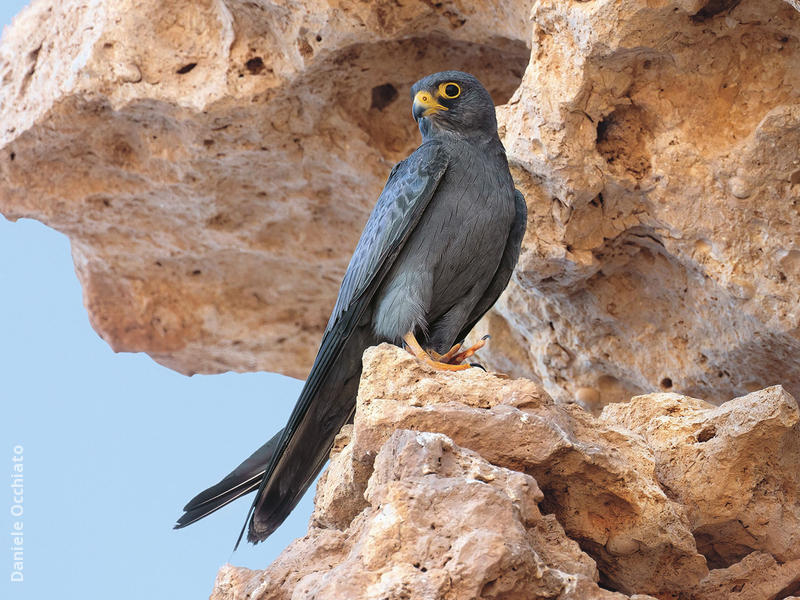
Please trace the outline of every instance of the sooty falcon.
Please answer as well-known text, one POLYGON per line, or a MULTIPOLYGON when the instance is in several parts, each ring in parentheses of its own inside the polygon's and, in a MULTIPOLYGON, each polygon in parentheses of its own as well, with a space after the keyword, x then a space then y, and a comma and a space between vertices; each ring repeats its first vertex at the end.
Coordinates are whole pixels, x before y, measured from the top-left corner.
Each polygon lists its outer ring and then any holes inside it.
POLYGON ((526 226, 526 205, 521 193, 514 188, 504 149, 498 137, 495 111, 491 96, 474 76, 458 71, 446 71, 427 76, 412 86, 413 114, 422 135, 422 144, 407 158, 393 168, 362 233, 348 267, 314 363, 287 425, 216 485, 195 496, 187 505, 175 528, 185 527, 242 495, 258 490, 245 523, 251 543, 264 540, 284 521, 325 464, 336 433, 353 418, 363 350, 381 342, 403 343, 414 356, 435 368, 453 370, 470 368, 462 362, 476 347, 462 351, 459 344, 506 287, 516 263, 526 226))

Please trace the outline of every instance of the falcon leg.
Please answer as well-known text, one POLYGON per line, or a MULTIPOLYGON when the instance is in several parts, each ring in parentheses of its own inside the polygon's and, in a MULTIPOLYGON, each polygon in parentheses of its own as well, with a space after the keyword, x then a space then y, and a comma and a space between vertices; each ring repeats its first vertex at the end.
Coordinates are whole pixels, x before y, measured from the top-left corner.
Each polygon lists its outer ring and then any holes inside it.
POLYGON ((409 352, 415 356, 420 361, 437 370, 456 371, 466 370, 472 367, 468 364, 453 364, 440 362, 434 359, 422 348, 412 332, 408 332, 403 338, 409 352))

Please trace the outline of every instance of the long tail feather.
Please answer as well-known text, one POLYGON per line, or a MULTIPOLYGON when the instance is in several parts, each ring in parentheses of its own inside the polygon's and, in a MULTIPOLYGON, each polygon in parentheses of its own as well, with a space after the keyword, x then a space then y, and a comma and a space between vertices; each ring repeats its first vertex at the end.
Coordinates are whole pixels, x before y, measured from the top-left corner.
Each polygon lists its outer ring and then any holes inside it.
POLYGON ((220 482, 201 492, 189 501, 183 509, 185 513, 178 519, 174 528, 179 529, 191 524, 212 513, 240 497, 258 489, 268 465, 273 458, 277 444, 284 430, 281 430, 224 478, 220 482))
POLYGON ((336 435, 344 424, 352 419, 361 370, 361 356, 365 348, 376 341, 371 328, 362 323, 347 328, 347 335, 341 344, 323 345, 292 415, 276 447, 275 456, 268 466, 255 500, 248 515, 248 540, 254 543, 264 540, 282 523, 323 468, 336 435), (330 352, 335 347, 339 352, 330 352))

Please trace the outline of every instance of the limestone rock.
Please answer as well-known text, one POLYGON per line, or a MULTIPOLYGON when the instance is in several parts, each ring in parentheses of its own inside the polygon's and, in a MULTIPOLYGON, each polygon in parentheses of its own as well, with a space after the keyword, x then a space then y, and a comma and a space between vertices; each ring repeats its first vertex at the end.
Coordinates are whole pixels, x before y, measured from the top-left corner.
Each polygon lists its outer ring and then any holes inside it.
POLYGON ((796 3, 773 0, 691 0, 566 2, 541 0, 533 5, 532 58, 520 87, 501 112, 506 146, 529 207, 529 231, 515 282, 480 331, 496 334, 483 359, 511 374, 539 377, 557 400, 577 400, 594 409, 649 391, 678 391, 717 403, 778 382, 796 396, 800 391, 800 306, 797 302, 800 258, 800 18, 796 3))
MULTIPOLYGON (((492 465, 475 453, 459 447, 444 435, 400 430, 393 433, 377 453, 365 496, 369 506, 355 518, 346 531, 312 528, 307 537, 297 541, 264 573, 225 566, 218 577, 212 599, 219 600, 247 597, 253 600, 288 598, 339 598, 384 600, 454 598, 552 598, 580 600, 623 600, 626 596, 598 588, 596 564, 565 533, 552 515, 542 516, 537 506, 543 495, 531 476, 492 465)), ((348 460, 344 451, 332 461, 348 460)))
POLYGON ((528 235, 511 289, 478 328, 494 336, 481 361, 529 381, 481 373, 432 374, 395 348, 368 351, 356 418, 321 483, 310 531, 263 573, 227 567, 217 581, 217 598, 388 597, 620 598, 642 592, 679 600, 782 598, 799 592, 798 411, 791 394, 800 392, 800 28, 797 0, 628 0, 483 2, 310 2, 35 0, 4 33, 0 49, 0 210, 8 218, 34 217, 69 235, 92 326, 117 350, 142 351, 183 373, 265 369, 304 376, 355 240, 391 165, 414 147, 418 138, 404 96, 414 79, 453 65, 474 72, 492 91, 514 175, 530 206, 528 235), (605 405, 657 390, 693 395, 649 394, 591 416, 605 405), (711 405, 747 393, 720 408, 711 405))
POLYGON ((755 551, 764 551, 782 562, 800 559, 800 414, 795 400, 779 387, 758 391, 716 407, 705 402, 672 394, 653 394, 635 398, 629 403, 607 406, 601 418, 607 423, 617 423, 643 436, 647 444, 654 451, 657 479, 670 497, 685 507, 700 552, 706 556, 710 567, 719 568, 727 567, 755 551))
POLYGON ((366 351, 354 424, 345 428, 317 491, 316 509, 306 536, 296 541, 264 572, 227 566, 218 573, 213 600, 300 598, 480 598, 531 599, 658 598, 662 600, 778 600, 800 591, 798 464, 800 460, 800 418, 796 401, 781 388, 769 388, 718 406, 675 394, 655 394, 607 407, 599 419, 575 405, 556 404, 536 382, 510 379, 476 369, 461 373, 434 372, 394 346, 383 345, 366 351))
POLYGON ((353 434, 354 460, 363 462, 375 454, 396 428, 442 432, 459 445, 474 450, 491 463, 533 475, 544 493, 543 508, 554 514, 571 538, 575 539, 596 559, 605 581, 624 592, 654 593, 689 587, 707 575, 705 560, 697 551, 685 511, 665 494, 656 480, 654 455, 641 438, 604 425, 575 405, 556 405, 538 384, 524 380, 511 380, 483 373, 479 368, 464 372, 436 374, 418 364, 408 353, 393 346, 383 345, 366 351, 353 434))
POLYGON ((705 600, 763 600, 769 598, 780 600, 791 600, 796 597, 785 595, 794 592, 800 592, 800 560, 781 562, 765 553, 755 552, 730 567, 711 571, 708 577, 695 588, 687 597, 705 600))
POLYGON ((317 492, 314 502, 315 508, 311 518, 315 527, 344 529, 368 504, 364 497, 365 486, 372 469, 372 461, 354 461, 353 456, 353 447, 351 443, 352 425, 345 425, 335 442, 331 454, 331 461, 329 466, 322 474, 317 487, 317 492))

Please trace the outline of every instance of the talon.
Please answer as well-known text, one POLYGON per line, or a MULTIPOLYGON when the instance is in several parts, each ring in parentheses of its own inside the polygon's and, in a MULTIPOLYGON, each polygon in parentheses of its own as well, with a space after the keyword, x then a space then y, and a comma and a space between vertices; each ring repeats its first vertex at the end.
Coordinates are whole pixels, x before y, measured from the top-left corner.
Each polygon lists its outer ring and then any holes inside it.
POLYGON ((466 350, 457 354, 452 358, 450 362, 457 364, 462 363, 466 359, 473 355, 478 350, 485 346, 487 340, 491 337, 487 334, 482 337, 478 342, 466 350))
POLYGON ((471 368, 469 364, 453 364, 440 362, 434 359, 422 348, 412 332, 408 332, 403 338, 409 352, 422 362, 437 370, 454 371, 459 371, 471 368))

